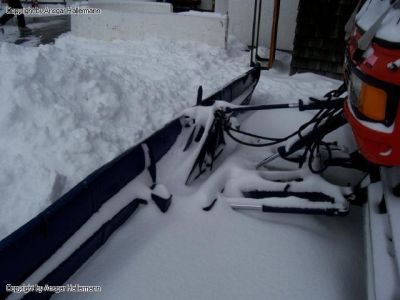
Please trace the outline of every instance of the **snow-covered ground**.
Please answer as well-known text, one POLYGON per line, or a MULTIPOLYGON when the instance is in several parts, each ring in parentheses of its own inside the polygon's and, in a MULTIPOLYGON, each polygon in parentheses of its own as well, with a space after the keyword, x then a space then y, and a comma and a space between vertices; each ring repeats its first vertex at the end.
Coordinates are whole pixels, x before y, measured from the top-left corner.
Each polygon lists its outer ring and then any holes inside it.
MULTIPOLYGON (((197 299, 329 299, 336 300, 365 299, 364 273, 363 262, 362 215, 360 209, 354 209, 347 218, 338 218, 304 215, 263 214, 258 211, 233 211, 224 197, 220 196, 214 208, 209 213, 202 210, 211 196, 215 198, 226 182, 237 176, 243 185, 252 181, 248 174, 256 175, 252 159, 263 158, 265 149, 251 151, 246 147, 238 147, 233 155, 225 159, 220 159, 217 167, 213 173, 198 180, 191 186, 185 186, 185 166, 194 146, 187 152, 181 153, 191 132, 189 128, 183 131, 175 145, 158 165, 158 181, 166 185, 174 197, 169 211, 163 215, 151 200, 148 206, 142 208, 133 216, 113 235, 105 246, 99 249, 66 283, 75 284, 101 286, 101 293, 89 294, 73 294, 74 299, 197 299)), ((71 240, 44 265, 44 269, 27 279, 26 283, 35 284, 57 265, 57 261, 75 242, 75 249, 81 245, 77 241, 80 236, 86 238, 87 230, 104 215, 106 211, 116 205, 122 207, 137 197, 149 199, 149 175, 145 171, 140 177, 130 183, 107 203, 71 240)), ((298 126, 301 119, 298 112, 258 112, 241 124, 245 130, 266 129, 278 135, 286 134, 298 126), (282 113, 292 120, 284 125, 276 128, 268 128, 282 119, 282 113)), ((54 299, 71 299, 71 293, 59 293, 54 299)), ((269 171, 265 170, 265 174, 274 175, 269 171)))
MULTIPOLYGON (((248 69, 248 55, 239 44, 231 41, 229 51, 191 42, 171 42, 160 39, 151 39, 141 42, 117 41, 111 43, 98 41, 83 40, 67 34, 57 40, 55 44, 36 47, 27 47, 6 43, 0 43, 0 69, 4 71, 0 85, 0 95, 2 106, 0 113, 0 195, 0 238, 4 237, 30 219, 91 172, 168 122, 176 113, 194 104, 198 86, 203 85, 206 96, 221 87, 248 69)), ((337 82, 317 75, 307 74, 288 76, 289 55, 281 54, 273 71, 264 73, 255 95, 255 101, 296 101, 300 98, 323 93, 337 86, 337 82)))
MULTIPOLYGON (((255 170, 254 165, 272 149, 264 148, 250 149, 245 146, 238 146, 231 155, 226 152, 220 157, 213 172, 198 179, 188 187, 184 183, 190 166, 194 161, 193 156, 201 145, 191 145, 186 153, 182 152, 191 132, 191 128, 183 130, 174 146, 157 165, 157 181, 166 186, 173 196, 172 205, 166 214, 162 214, 151 200, 148 206, 142 208, 120 229, 111 237, 107 244, 96 252, 66 283, 101 286, 101 294, 73 294, 76 299, 108 299, 115 297, 122 299, 289 299, 365 299, 365 278, 361 210, 354 207, 347 218, 335 218, 306 215, 263 214, 258 211, 235 211, 230 207, 231 201, 237 199, 229 185, 237 182, 243 190, 253 187, 260 176, 264 178, 262 188, 269 190, 279 185, 282 190, 286 183, 278 181, 285 178, 282 173, 271 169, 255 170), (211 212, 205 212, 201 209, 212 199, 218 196, 218 200, 211 212)), ((112 216, 106 212, 117 211, 116 206, 121 208, 135 198, 150 199, 149 191, 150 177, 147 170, 113 197, 53 256, 32 276, 25 281, 33 285, 53 269, 87 237, 88 228, 93 231, 112 216)), ((285 136, 309 118, 309 113, 292 110, 279 110, 277 111, 257 112, 240 122, 244 130, 270 135, 285 136), (291 122, 282 122, 283 117, 291 122)), ((298 185, 315 191, 321 189, 333 196, 335 187, 313 174, 314 185, 304 181, 298 185)), ((72 294, 60 293, 54 299, 69 299, 72 294)), ((195 108, 202 117, 204 111, 210 112, 210 108, 195 108)), ((295 189, 295 183, 291 182, 290 190, 295 189)), ((266 199, 257 199, 258 204, 266 199)), ((260 83, 265 83, 266 75, 260 83)), ((280 202, 284 199, 274 199, 280 202)))

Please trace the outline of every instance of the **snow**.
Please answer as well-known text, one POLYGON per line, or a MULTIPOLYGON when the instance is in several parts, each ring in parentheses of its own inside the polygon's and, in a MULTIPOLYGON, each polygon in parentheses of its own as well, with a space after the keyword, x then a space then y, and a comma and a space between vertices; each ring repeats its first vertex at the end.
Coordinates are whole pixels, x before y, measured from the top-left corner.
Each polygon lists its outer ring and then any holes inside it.
MULTIPOLYGON (((51 272, 66 259, 89 238, 108 221, 133 200, 137 198, 149 198, 150 189, 140 181, 141 178, 137 178, 140 180, 131 183, 127 186, 119 193, 118 198, 114 201, 108 201, 102 206, 98 212, 97 212, 60 248, 43 264, 32 274, 24 281, 29 283, 38 284, 45 276, 51 272)), ((21 295, 13 294, 7 298, 8 300, 19 299, 21 295)))
MULTIPOLYGON (((390 0, 370 0, 365 3, 357 15, 356 20, 357 24, 365 31, 371 28, 376 21, 391 7, 390 0)), ((384 18, 380 27, 375 37, 385 40, 398 43, 400 42, 400 6, 397 2, 397 7, 390 10, 384 18)))
MULTIPOLYGON (((112 43, 82 39, 66 34, 57 40, 55 44, 36 47, 29 47, 0 42, 0 68, 8 71, 0 83, 2 108, 0 112, 0 169, 0 192, 2 196, 0 207, 0 238, 5 237, 37 214, 90 173, 165 124, 177 113, 195 103, 198 85, 203 85, 205 97, 248 70, 248 53, 240 51, 242 46, 232 39, 229 52, 202 44, 190 42, 171 42, 160 39, 150 39, 140 42, 116 41, 112 43)), ((290 55, 280 53, 274 69, 263 75, 262 82, 256 91, 254 99, 256 103, 273 102, 294 102, 299 98, 305 99, 309 96, 320 96, 319 90, 324 92, 337 86, 337 81, 313 74, 300 74, 291 77, 287 75, 290 55)), ((267 128, 265 133, 280 137, 280 128, 290 126, 290 122, 284 122, 276 111, 271 117, 280 125, 278 129, 267 128)))
MULTIPOLYGON (((199 144, 193 144, 182 157, 182 150, 192 129, 185 130, 173 148, 161 162, 157 171, 157 193, 165 196, 173 194, 173 204, 164 216, 151 200, 148 206, 140 209, 67 283, 102 286, 102 294, 73 294, 74 298, 123 299, 260 299, 267 297, 273 299, 347 299, 364 298, 361 209, 354 209, 349 217, 337 219, 311 216, 289 216, 233 211, 226 196, 237 196, 238 187, 256 188, 266 184, 270 188, 278 188, 285 184, 274 182, 309 175, 308 170, 290 171, 253 170, 258 162, 274 152, 277 148, 255 149, 229 144, 210 175, 201 177, 190 186, 184 185, 191 164, 199 152, 199 144), (217 204, 210 213, 204 213, 202 208, 218 197, 217 204)), ((178 114, 190 116, 198 123, 210 126, 210 108, 185 109, 195 104, 198 85, 203 85, 205 97, 248 70, 249 54, 232 39, 228 51, 193 42, 172 42, 160 39, 150 39, 140 42, 116 41, 112 43, 82 39, 65 34, 52 45, 30 47, 0 43, 0 68, 8 71, 0 83, 1 107, 0 114, 0 195, 0 239, 30 219, 90 173, 128 148, 142 140, 178 114)), ((291 103, 313 96, 318 97, 339 86, 338 81, 314 74, 287 75, 291 56, 278 51, 274 69, 263 73, 253 98, 254 104, 291 103)), ((103 224, 136 197, 150 199, 151 176, 146 172, 129 184, 109 201, 44 264, 25 282, 37 283, 75 250, 103 224)), ((240 118, 241 128, 262 135, 280 137, 292 132, 312 116, 312 112, 299 112, 295 109, 253 113, 251 118, 240 118)), ((334 194, 339 200, 343 200, 343 189, 331 184, 321 177, 311 177, 302 183, 294 183, 296 190, 318 190, 334 194)), ((278 159, 271 167, 292 168, 278 159)), ((55 298, 71 298, 70 294, 58 294, 55 298)), ((146 166, 151 159, 146 150, 146 166)))
POLYGON ((150 39, 140 42, 116 41, 112 43, 82 39, 66 34, 53 45, 46 45, 33 48, 0 42, 0 70, 7 70, 0 83, 0 95, 2 106, 0 113, 0 169, 0 192, 2 196, 0 222, 0 238, 4 237, 33 217, 90 173, 165 124, 178 112, 195 103, 198 85, 204 86, 204 96, 212 93, 247 70, 247 54, 235 47, 229 51, 191 42, 171 42, 160 39, 150 39))
MULTIPOLYGON (((223 196, 231 199, 237 203, 243 200, 243 192, 252 191, 261 191, 265 190, 270 191, 282 191, 288 187, 290 192, 320 192, 335 198, 340 207, 346 207, 344 196, 350 194, 348 190, 332 184, 324 180, 322 177, 313 175, 308 168, 300 172, 296 169, 292 171, 274 173, 277 171, 260 171, 257 173, 240 169, 231 171, 223 192, 223 196), (294 178, 302 178, 303 182, 297 182, 293 179, 287 179, 288 176, 294 178)), ((269 204, 276 204, 278 206, 286 206, 292 202, 300 206, 305 202, 296 200, 287 198, 287 201, 280 198, 267 200, 269 204)), ((261 205, 263 203, 259 199, 254 199, 252 204, 248 199, 250 205, 258 202, 261 205)))
POLYGON ((171 195, 166 186, 162 184, 157 184, 152 191, 152 193, 162 198, 167 199, 171 196, 171 195))
MULTIPOLYGON (((396 215, 396 212, 388 210, 388 214, 380 213, 379 209, 382 198, 382 192, 385 191, 386 204, 393 199, 393 195, 389 195, 391 190, 386 187, 382 187, 381 181, 368 186, 368 192, 369 200, 364 209, 365 221, 364 219, 365 232, 367 265, 368 271, 367 275, 369 294, 376 295, 376 299, 398 299, 400 295, 398 266, 396 268, 396 262, 398 265, 398 256, 394 255, 392 248, 394 241, 398 239, 395 232, 396 228, 391 225, 391 217, 396 215)), ((396 203, 399 199, 394 199, 396 203)))
MULTIPOLYGON (((183 150, 192 128, 186 128, 174 146, 158 165, 158 181, 166 186, 174 196, 174 202, 167 214, 162 215, 152 202, 129 220, 126 225, 113 235, 106 246, 101 248, 79 271, 68 280, 67 284, 102 285, 102 293, 95 295, 96 299, 108 299, 113 296, 122 299, 255 299, 265 299, 265 295, 272 299, 365 299, 363 279, 362 228, 361 211, 355 208, 348 218, 331 218, 311 216, 264 214, 257 212, 238 212, 231 209, 224 197, 220 197, 214 208, 208 213, 202 211, 202 207, 208 204, 211 196, 217 196, 223 187, 227 187, 230 177, 235 175, 235 168, 243 174, 244 184, 253 182, 248 174, 254 171, 254 160, 266 153, 264 148, 251 153, 247 147, 238 147, 233 155, 221 157, 218 165, 210 175, 201 177, 190 186, 184 186, 187 173, 181 161, 196 154, 200 145, 194 145, 183 155, 183 150)), ((275 119, 264 118, 264 122, 260 123, 260 118, 249 118, 241 122, 246 130, 254 129, 264 130, 266 125, 273 126, 275 119)), ((266 178, 288 178, 287 172, 280 173, 263 171, 266 178)), ((290 131, 297 127, 303 118, 296 117, 285 128, 290 131)), ((88 299, 94 295, 76 294, 76 299, 88 299)), ((54 299, 68 299, 69 294, 57 294, 54 299)), ((264 73, 261 87, 270 74, 264 73)), ((293 172, 303 175, 306 170, 293 172)), ((118 195, 109 201, 117 201, 118 195)))
MULTIPOLYGON (((254 212, 236 212, 221 196, 211 212, 206 213, 201 210, 220 194, 223 187, 235 183, 235 170, 240 170, 249 179, 257 172, 259 179, 271 186, 283 186, 275 181, 309 174, 305 171, 255 171, 255 165, 277 149, 254 149, 228 144, 229 148, 218 160, 213 172, 196 180, 193 185, 185 186, 188 169, 199 151, 199 144, 193 144, 183 156, 182 151, 192 130, 188 127, 157 167, 157 181, 160 194, 173 194, 173 204, 166 214, 162 214, 153 202, 138 211, 67 283, 102 286, 102 294, 74 294, 73 298, 125 299, 263 299, 267 297, 273 299, 364 299, 362 220, 361 210, 354 209, 349 217, 340 219, 311 216, 287 216, 254 212)), ((198 85, 203 85, 205 97, 248 70, 249 55, 241 45, 232 40, 228 51, 193 42, 171 42, 160 39, 150 39, 140 42, 116 41, 111 43, 81 39, 67 34, 57 40, 55 44, 34 48, 0 43, 0 68, 9 70, 0 83, 2 107, 0 111, 0 191, 2 198, 0 209, 0 237, 6 235, 38 213, 88 174, 126 149, 142 140, 178 114, 190 116, 196 123, 210 126, 210 108, 186 109, 195 103, 198 85)), ((253 98, 254 104, 291 103, 313 96, 319 97, 340 85, 338 81, 314 74, 287 75, 291 56, 278 51, 274 69, 263 73, 253 98)), ((117 212, 136 197, 150 199, 151 176, 146 171, 110 200, 43 265, 26 282, 38 282, 53 269, 117 212)), ((312 117, 312 112, 299 112, 295 109, 252 113, 252 118, 238 118, 242 129, 258 134, 276 137, 286 136, 312 117)), ((343 191, 318 176, 295 188, 328 190, 341 198, 343 191)), ((291 167, 278 159, 270 167, 291 167)), ((70 298, 71 294, 58 294, 55 298, 70 298)), ((151 160, 146 150, 147 164, 151 160)), ((249 186, 255 183, 244 180, 249 186)))
POLYGON ((196 11, 191 10, 189 11, 179 13, 181 14, 195 16, 205 16, 210 17, 219 18, 223 16, 224 16, 224 14, 212 12, 208 12, 196 11))
MULTIPOLYGON (((398 200, 398 195, 394 195, 393 189, 397 187, 400 183, 400 172, 399 168, 386 168, 382 167, 381 172, 381 176, 383 177, 385 196, 386 204, 388 212, 390 231, 392 231, 388 234, 393 244, 393 251, 392 255, 395 260, 395 263, 399 272, 400 270, 400 222, 397 217, 400 213, 400 205, 398 200)), ((400 293, 400 288, 397 292, 400 293)))
MULTIPOLYGON (((227 104, 222 102, 218 102, 210 108, 208 107, 200 107, 193 109, 193 108, 185 110, 182 114, 184 117, 188 116, 195 120, 196 125, 194 135, 196 137, 201 129, 201 127, 204 127, 204 132, 208 132, 213 124, 214 114, 217 109, 226 105, 227 104)), ((186 156, 182 158, 180 165, 182 169, 185 173, 183 178, 185 183, 187 180, 185 179, 190 178, 188 182, 190 182, 196 177, 197 173, 190 174, 192 170, 193 163, 196 159, 200 153, 201 148, 197 146, 193 152, 186 156)), ((229 155, 237 145, 227 142, 223 155, 229 155)), ((203 134, 200 140, 197 145, 204 143, 208 135, 203 134)), ((193 143, 188 149, 193 148, 195 143, 193 143)))

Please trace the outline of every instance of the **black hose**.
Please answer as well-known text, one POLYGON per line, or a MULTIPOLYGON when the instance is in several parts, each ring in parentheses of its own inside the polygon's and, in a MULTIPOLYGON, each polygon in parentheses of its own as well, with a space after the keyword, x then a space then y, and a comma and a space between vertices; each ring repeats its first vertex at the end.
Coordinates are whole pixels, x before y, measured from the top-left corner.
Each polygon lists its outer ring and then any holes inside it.
POLYGON ((300 167, 308 160, 308 166, 311 172, 318 174, 323 172, 329 167, 329 163, 325 163, 320 169, 315 169, 313 165, 314 160, 317 154, 321 153, 321 147, 325 148, 328 155, 328 157, 324 162, 329 162, 332 158, 332 151, 329 143, 322 141, 322 140, 327 134, 345 124, 345 119, 342 120, 342 108, 328 108, 326 109, 322 109, 310 120, 299 127, 298 130, 287 136, 282 138, 272 138, 258 135, 233 128, 228 124, 224 129, 228 136, 238 143, 250 147, 266 147, 276 145, 284 142, 297 135, 300 139, 292 145, 288 151, 282 151, 281 156, 285 159, 295 152, 303 148, 304 150, 299 161, 300 167), (268 143, 256 143, 246 142, 233 135, 232 132, 258 139, 269 141, 268 143), (303 131, 312 125, 311 131, 303 135, 303 131))

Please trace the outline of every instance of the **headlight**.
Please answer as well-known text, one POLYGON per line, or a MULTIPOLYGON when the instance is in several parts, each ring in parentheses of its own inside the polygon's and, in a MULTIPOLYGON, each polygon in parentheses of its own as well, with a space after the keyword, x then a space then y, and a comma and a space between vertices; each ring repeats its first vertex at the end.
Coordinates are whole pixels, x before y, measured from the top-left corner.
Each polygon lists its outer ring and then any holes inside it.
POLYGON ((352 72, 350 76, 349 93, 352 106, 356 108, 364 117, 371 120, 380 122, 385 120, 386 116, 387 106, 387 102, 388 96, 385 90, 375 87, 364 82, 352 72))

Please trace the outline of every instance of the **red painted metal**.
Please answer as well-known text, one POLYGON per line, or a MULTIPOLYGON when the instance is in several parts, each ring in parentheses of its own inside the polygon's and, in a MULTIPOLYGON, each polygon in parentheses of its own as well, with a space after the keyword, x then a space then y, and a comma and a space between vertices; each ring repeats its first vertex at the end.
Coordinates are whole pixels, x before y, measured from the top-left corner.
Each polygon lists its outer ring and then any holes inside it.
MULTIPOLYGON (((379 165, 394 166, 400 165, 400 105, 397 106, 397 112, 395 122, 393 123, 391 132, 380 131, 377 126, 367 121, 361 120, 356 116, 351 108, 350 99, 348 99, 345 104, 344 112, 347 119, 351 126, 360 150, 364 157, 370 161, 379 165)), ((388 83, 400 86, 400 69, 395 70, 391 70, 388 65, 400 59, 400 48, 395 45, 391 46, 389 42, 376 40, 371 45, 371 49, 360 59, 356 60, 354 57, 357 50, 357 42, 361 35, 357 30, 349 40, 347 48, 348 58, 347 63, 354 66, 364 74, 372 78, 388 83)), ((400 93, 396 101, 400 102, 400 93)), ((351 92, 348 96, 351 97, 351 92)))

